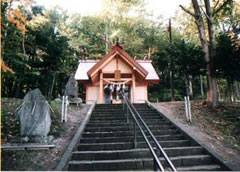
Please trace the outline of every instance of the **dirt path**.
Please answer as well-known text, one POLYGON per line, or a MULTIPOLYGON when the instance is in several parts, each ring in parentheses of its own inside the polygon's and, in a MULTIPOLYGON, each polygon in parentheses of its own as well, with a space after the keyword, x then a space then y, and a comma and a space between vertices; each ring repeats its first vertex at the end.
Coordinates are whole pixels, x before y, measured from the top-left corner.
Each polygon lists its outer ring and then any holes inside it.
POLYGON ((206 127, 206 124, 201 124, 195 116, 193 112, 192 117, 192 124, 190 124, 186 121, 185 117, 184 104, 183 102, 168 102, 166 103, 155 103, 152 105, 169 118, 174 121, 182 128, 186 131, 198 141, 202 144, 204 145, 214 152, 215 154, 223 159, 225 163, 229 164, 235 168, 233 169, 239 170, 240 172, 240 152, 237 148, 233 148, 229 145, 225 143, 221 140, 221 136, 216 137, 209 135, 209 131, 205 131, 211 127, 206 127))

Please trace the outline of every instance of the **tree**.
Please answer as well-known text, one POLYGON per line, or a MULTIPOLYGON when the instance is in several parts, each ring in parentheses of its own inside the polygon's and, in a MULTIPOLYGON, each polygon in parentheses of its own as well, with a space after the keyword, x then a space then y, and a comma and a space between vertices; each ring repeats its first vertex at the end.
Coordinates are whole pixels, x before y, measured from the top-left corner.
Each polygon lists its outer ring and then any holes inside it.
MULTIPOLYGON (((1 22, 3 22, 4 23, 2 33, 3 37, 2 42, 2 56, 6 55, 5 54, 5 50, 6 44, 5 40, 8 35, 8 27, 10 24, 15 25, 18 30, 21 31, 22 35, 22 48, 24 55, 25 53, 25 48, 24 41, 26 30, 26 23, 28 22, 23 10, 21 9, 29 7, 30 3, 30 1, 7 0, 4 0, 0 3, 2 3, 1 8, 2 8, 1 12, 2 18, 1 22)), ((6 66, 4 61, 1 58, 1 67, 4 72, 7 72, 14 73, 14 72, 10 67, 6 66)))
POLYGON ((205 64, 203 58, 204 55, 199 46, 196 45, 190 42, 188 42, 184 40, 178 40, 180 41, 175 41, 173 47, 173 56, 175 57, 174 61, 175 65, 175 70, 180 78, 184 78, 186 90, 186 95, 188 96, 192 96, 191 80, 189 79, 192 77, 197 77, 202 74, 203 74, 205 66, 205 64))
POLYGON ((182 6, 180 6, 183 10, 195 18, 195 22, 198 28, 199 36, 201 43, 202 48, 204 53, 205 53, 205 60, 207 64, 207 81, 208 85, 207 100, 211 105, 213 107, 217 107, 218 105, 217 86, 215 72, 213 66, 214 58, 216 54, 216 45, 215 36, 214 19, 213 21, 214 15, 215 15, 224 8, 224 7, 232 2, 232 0, 225 0, 222 4, 217 7, 216 8, 217 4, 214 8, 211 7, 210 0, 204 0, 205 11, 202 7, 202 4, 199 3, 198 0, 192 0, 192 3, 194 11, 193 13, 182 6), (207 34, 205 29, 206 25, 204 21, 204 15, 206 16, 207 26, 209 41, 209 46, 208 43, 207 34))
POLYGON ((240 81, 240 68, 239 70, 240 62, 240 52, 238 48, 234 45, 232 40, 231 37, 225 34, 222 34, 218 36, 217 43, 217 51, 215 63, 215 69, 217 72, 218 77, 225 78, 227 82, 228 95, 229 97, 230 102, 232 102, 234 93, 234 88, 233 90, 234 85, 234 81, 240 81))
POLYGON ((27 57, 25 53, 25 42, 26 24, 28 21, 26 17, 26 12, 23 7, 28 7, 29 3, 25 4, 27 1, 22 2, 5 0, 1 2, 1 14, 2 28, 1 32, 2 38, 2 51, 1 67, 4 72, 2 76, 2 81, 3 85, 8 85, 2 89, 3 97, 6 93, 10 96, 15 96, 13 92, 15 85, 18 89, 15 79, 17 78, 21 79, 24 77, 20 77, 19 74, 23 73, 26 67, 24 62, 26 61, 27 57), (8 87, 9 85, 14 87, 8 87))

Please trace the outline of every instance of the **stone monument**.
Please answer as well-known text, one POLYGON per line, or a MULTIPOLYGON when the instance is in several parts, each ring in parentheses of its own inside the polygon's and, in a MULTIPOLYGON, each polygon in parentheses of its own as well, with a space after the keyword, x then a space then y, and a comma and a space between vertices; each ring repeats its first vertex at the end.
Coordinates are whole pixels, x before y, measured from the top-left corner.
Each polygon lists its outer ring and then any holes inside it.
POLYGON ((23 103, 17 114, 20 120, 20 135, 24 138, 24 142, 47 142, 50 140, 47 136, 50 130, 51 122, 49 105, 45 98, 41 93, 39 89, 37 88, 27 93, 24 98, 23 103))
POLYGON ((74 103, 78 104, 82 103, 82 99, 78 97, 78 82, 75 80, 74 75, 71 75, 69 78, 69 79, 65 87, 65 89, 64 96, 68 96, 68 100, 70 103, 74 103))

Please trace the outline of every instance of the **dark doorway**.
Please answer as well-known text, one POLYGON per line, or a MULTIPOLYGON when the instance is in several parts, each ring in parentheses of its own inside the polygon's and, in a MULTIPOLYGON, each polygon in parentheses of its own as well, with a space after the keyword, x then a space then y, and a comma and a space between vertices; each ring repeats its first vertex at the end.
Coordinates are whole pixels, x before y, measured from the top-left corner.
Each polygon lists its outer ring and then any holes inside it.
POLYGON ((111 95, 110 94, 111 90, 109 88, 105 88, 104 90, 105 104, 111 104, 111 95))

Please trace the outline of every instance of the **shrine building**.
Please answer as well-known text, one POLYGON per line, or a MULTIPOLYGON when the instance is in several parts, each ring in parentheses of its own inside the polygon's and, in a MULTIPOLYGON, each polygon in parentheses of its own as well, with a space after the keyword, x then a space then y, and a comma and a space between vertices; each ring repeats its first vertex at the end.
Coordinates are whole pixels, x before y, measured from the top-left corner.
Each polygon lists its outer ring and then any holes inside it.
POLYGON ((75 74, 75 80, 84 85, 85 91, 85 98, 86 104, 90 104, 94 102, 107 104, 114 103, 122 103, 120 91, 124 90, 125 94, 127 94, 132 104, 133 103, 145 103, 146 100, 148 100, 148 84, 154 84, 159 82, 159 78, 150 60, 134 60, 128 53, 124 51, 122 47, 117 43, 108 54, 107 54, 100 60, 80 60, 78 68, 75 74))

